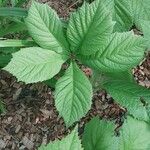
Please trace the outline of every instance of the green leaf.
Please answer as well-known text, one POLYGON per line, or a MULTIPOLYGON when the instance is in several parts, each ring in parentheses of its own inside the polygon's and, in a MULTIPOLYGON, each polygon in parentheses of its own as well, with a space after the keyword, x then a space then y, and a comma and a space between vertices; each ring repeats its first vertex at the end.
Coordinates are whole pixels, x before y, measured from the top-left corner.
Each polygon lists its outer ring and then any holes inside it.
POLYGON ((0 68, 5 67, 10 61, 12 57, 10 54, 6 55, 0 54, 0 68))
POLYGON ((61 66, 66 60, 66 56, 61 55, 56 53, 56 52, 44 49, 37 47, 32 47, 30 48, 25 48, 20 50, 20 51, 13 54, 13 57, 10 63, 4 68, 5 70, 10 72, 11 73, 15 76, 16 76, 19 81, 23 81, 26 83, 32 83, 47 80, 51 78, 59 72, 61 68, 61 66))
POLYGON ((128 116, 128 117, 127 121, 123 124, 123 126, 121 130, 121 134, 119 144, 119 149, 117 150, 149 150, 150 148, 150 126, 146 123, 142 121, 139 121, 128 116))
POLYGON ((31 41, 27 40, 0 40, 0 47, 4 47, 2 48, 7 47, 24 47, 35 46, 36 45, 33 41, 29 40, 31 41))
POLYGON ((27 16, 27 10, 23 8, 14 8, 16 7, 10 8, 12 7, 9 8, 5 7, 1 7, 0 10, 0 16, 9 17, 10 16, 17 17, 21 17, 22 18, 27 16))
POLYGON ((56 85, 55 98, 55 103, 56 107, 59 112, 60 116, 62 116, 63 117, 66 124, 68 126, 72 125, 75 121, 77 121, 87 113, 91 106, 92 100, 92 86, 89 81, 87 77, 85 75, 78 67, 75 63, 71 63, 70 67, 67 69, 65 75, 61 78, 58 81, 56 85))
POLYGON ((8 0, 0 0, 0 7, 2 7, 6 5, 7 1, 8 0))
POLYGON ((150 7, 150 0, 127 0, 130 5, 130 11, 131 9, 133 19, 135 24, 138 26, 139 22, 140 19, 147 20, 149 20, 150 22, 150 11, 149 13, 150 7))
POLYGON ((135 82, 135 80, 131 70, 127 70, 129 71, 119 72, 108 73, 110 72, 106 73, 104 73, 104 75, 106 79, 104 81, 105 83, 108 79, 108 81, 111 80, 117 79, 118 80, 125 80, 131 82, 135 82))
POLYGON ((143 120, 148 121, 149 119, 148 115, 146 111, 146 109, 143 105, 141 101, 142 100, 147 101, 145 102, 150 103, 150 90, 136 84, 136 83, 125 81, 127 80, 113 80, 108 82, 103 85, 107 92, 120 104, 128 109, 129 113, 133 115, 135 117, 141 120, 143 120))
POLYGON ((97 117, 93 119, 87 124, 86 125, 84 130, 83 139, 83 146, 85 150, 116 150, 117 142, 117 138, 114 137, 114 128, 113 124, 107 122, 102 120, 100 121, 98 117, 97 117))
POLYGON ((58 52, 62 52, 64 48, 65 50, 68 49, 68 45, 64 35, 63 26, 55 11, 50 8, 47 4, 40 4, 36 2, 33 2, 29 11, 27 19, 25 21, 27 25, 29 32, 35 41, 36 42, 42 47, 46 49, 49 49, 58 52))
POLYGON ((68 40, 71 46, 71 50, 74 52, 79 53, 84 55, 88 55, 92 54, 98 50, 105 45, 106 45, 106 40, 110 35, 112 33, 114 24, 112 20, 112 18, 110 14, 106 9, 101 1, 102 0, 97 0, 90 4, 89 4, 85 2, 81 8, 76 12, 72 14, 70 19, 67 31, 68 40))
POLYGON ((18 7, 22 6, 24 4, 25 2, 25 4, 29 2, 28 0, 19 0, 17 4, 15 5, 18 7))
POLYGON ((133 23, 132 14, 129 8, 130 8, 129 2, 126 0, 100 0, 104 3, 108 10, 110 10, 111 13, 114 21, 116 21, 116 23, 114 27, 114 31, 117 32, 115 31, 121 32, 126 31, 130 31, 128 30, 132 27, 133 23))
POLYGON ((21 49, 18 47, 5 47, 1 48, 0 46, 0 53, 5 54, 9 54, 19 51, 21 49))
POLYGON ((137 120, 132 118, 133 117, 128 116, 127 120, 125 122, 122 127, 120 132, 120 136, 118 137, 113 136, 113 128, 112 124, 109 124, 105 122, 97 120, 99 119, 97 118, 93 119, 90 123, 87 124, 85 128, 85 132, 83 136, 83 145, 85 149, 86 150, 149 150, 150 148, 150 127, 146 122, 137 120))
POLYGON ((144 35, 144 37, 148 42, 148 48, 150 48, 150 21, 140 20, 140 25, 144 35))
POLYGON ((44 82, 47 86, 51 88, 55 88, 56 82, 57 84, 57 79, 53 78, 48 80, 47 80, 44 82))
POLYGON ((77 127, 70 133, 72 134, 70 134, 64 138, 60 141, 61 140, 57 140, 53 142, 50 142, 47 146, 41 145, 42 146, 37 149, 40 150, 83 150, 82 145, 81 147, 81 142, 78 136, 77 127))
POLYGON ((18 3, 18 0, 11 0, 11 3, 13 7, 18 3))
POLYGON ((1 100, 1 97, 0 100, 0 114, 2 114, 6 113, 6 110, 4 102, 1 100))
POLYGON ((12 22, 14 23, 10 23, 8 27, 4 28, 2 29, 4 30, 0 30, 0 37, 4 37, 2 36, 6 35, 10 33, 13 33, 22 31, 27 30, 27 27, 22 23, 16 23, 12 22))
POLYGON ((64 75, 65 71, 65 69, 61 69, 57 75, 57 76, 54 77, 54 78, 47 80, 44 82, 48 87, 55 88, 58 78, 64 75))
POLYGON ((82 62, 94 69, 103 71, 104 72, 123 72, 128 70, 135 66, 143 59, 146 46, 145 44, 145 40, 142 37, 134 35, 133 32, 126 32, 122 33, 114 33, 107 41, 107 46, 100 48, 95 54, 88 56, 79 56, 82 62))

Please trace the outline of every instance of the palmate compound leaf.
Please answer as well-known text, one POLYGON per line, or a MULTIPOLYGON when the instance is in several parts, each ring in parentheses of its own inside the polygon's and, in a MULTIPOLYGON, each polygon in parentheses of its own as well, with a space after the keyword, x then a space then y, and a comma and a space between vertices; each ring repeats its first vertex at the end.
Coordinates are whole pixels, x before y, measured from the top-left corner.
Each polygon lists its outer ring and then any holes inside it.
POLYGON ((85 127, 84 133, 83 136, 83 144, 84 150, 117 150, 117 138, 115 138, 114 133, 114 127, 112 123, 108 123, 108 122, 101 120, 101 122, 97 116, 96 118, 92 119, 85 127))
POLYGON ((107 41, 107 46, 99 48, 99 52, 98 50, 95 54, 89 56, 85 56, 81 55, 79 57, 82 62, 87 65, 94 69, 103 71, 104 72, 122 72, 130 69, 135 66, 143 59, 146 46, 144 38, 134 35, 133 32, 125 32, 123 33, 114 33, 107 41))
POLYGON ((66 50, 68 49, 68 45, 64 35, 63 28, 63 26, 55 11, 50 8, 47 4, 40 4, 36 2, 33 2, 29 11, 27 19, 25 21, 27 25, 28 29, 29 32, 35 41, 36 42, 42 47, 46 49, 49 49, 58 52, 62 52, 64 48, 64 50, 66 50))
POLYGON ((71 63, 69 68, 66 71, 65 75, 61 78, 60 78, 56 84, 55 97, 55 105, 61 116, 63 117, 66 124, 68 126, 72 125, 75 121, 77 121, 87 113, 91 106, 92 100, 92 86, 89 81, 87 77, 85 75, 78 67, 74 61, 73 63, 71 63))
POLYGON ((111 34, 113 30, 114 23, 112 20, 111 14, 106 9, 101 0, 97 0, 90 4, 89 4, 85 2, 81 8, 71 15, 71 17, 69 21, 69 26, 68 24, 67 32, 68 40, 71 46, 71 50, 74 52, 79 53, 84 55, 88 55, 92 54, 98 50, 106 44, 106 40, 111 34))
POLYGON ((16 76, 19 81, 22 81, 26 83, 31 83, 48 80, 49 79, 51 78, 59 72, 63 63, 66 61, 67 57, 68 56, 62 55, 61 55, 53 51, 40 48, 41 47, 32 47, 30 48, 25 48, 20 50, 20 51, 13 54, 13 57, 11 61, 4 69, 5 70, 16 76))
POLYGON ((128 116, 127 120, 124 123, 120 133, 119 142, 119 146, 118 150, 149 150, 150 148, 150 124, 149 126, 146 122, 142 121, 141 121, 134 119, 133 118, 128 116))
POLYGON ((70 133, 72 134, 70 134, 64 138, 60 141, 59 140, 52 142, 50 142, 47 146, 43 145, 42 144, 38 150, 83 150, 82 145, 81 147, 81 142, 78 136, 77 127, 70 133))
POLYGON ((140 119, 141 120, 149 121, 150 120, 146 111, 146 109, 143 105, 141 101, 142 100, 147 101, 145 102, 150 103, 150 90, 136 84, 137 83, 132 82, 128 82, 125 80, 113 80, 108 82, 103 85, 106 90, 114 99, 116 101, 123 106, 127 108, 128 112, 136 118, 140 119))
POLYGON ((150 124, 149 126, 146 122, 137 120, 129 116, 127 116, 127 121, 126 119, 120 131, 120 135, 117 137, 114 136, 114 129, 113 125, 107 122, 101 121, 96 118, 93 119, 86 125, 83 136, 83 146, 85 150, 149 150, 150 148, 150 124))

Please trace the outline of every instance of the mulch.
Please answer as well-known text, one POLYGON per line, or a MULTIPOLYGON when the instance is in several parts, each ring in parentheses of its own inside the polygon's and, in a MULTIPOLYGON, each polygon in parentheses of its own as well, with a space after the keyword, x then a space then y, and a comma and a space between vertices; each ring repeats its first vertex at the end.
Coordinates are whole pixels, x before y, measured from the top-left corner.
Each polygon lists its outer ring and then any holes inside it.
MULTIPOLYGON (((124 108, 118 104, 104 91, 98 91, 94 93, 93 99, 93 103, 91 109, 85 117, 68 129, 65 126, 63 119, 59 115, 55 107, 53 95, 53 90, 42 83, 32 84, 26 85, 21 82, 18 83, 15 77, 14 77, 7 72, 0 70, 0 97, 5 104, 7 110, 5 114, 1 114, 0 119, 0 150, 35 150, 42 144, 46 144, 50 141, 57 139, 61 139, 69 133, 70 133, 73 127, 77 124, 79 125, 79 135, 82 136, 84 126, 89 120, 95 116, 99 116, 100 118, 109 120, 114 122, 116 126, 116 131, 122 125, 124 118, 126 114, 126 108, 124 108)), ((148 54, 144 61, 138 66, 134 70, 134 76, 138 83, 143 86, 150 88, 150 54, 148 54)), ((47 3, 57 10, 60 16, 67 19, 69 11, 73 11, 80 2, 76 3, 72 1, 62 0, 58 0, 56 3, 56 0, 42 0, 43 3, 47 3)))
MULTIPOLYGON (((41 143, 45 144, 51 140, 60 139, 69 133, 72 129, 72 127, 68 129, 65 126, 63 119, 59 115, 55 107, 53 96, 53 91, 45 85, 41 83, 26 85, 22 83, 18 83, 15 78, 8 73, 4 71, 0 71, 0 96, 6 105, 6 110, 7 110, 6 114, 2 114, 0 118, 0 147, 6 150, 34 149, 36 149, 41 143)), ((88 113, 79 123, 79 134, 82 134, 83 130, 84 124, 88 121, 93 117, 98 115, 100 118, 104 118, 112 120, 115 120, 118 125, 120 124, 125 113, 125 109, 114 103, 112 98, 108 95, 107 95, 105 91, 99 91, 94 94, 93 100, 93 104, 91 109, 88 113)))

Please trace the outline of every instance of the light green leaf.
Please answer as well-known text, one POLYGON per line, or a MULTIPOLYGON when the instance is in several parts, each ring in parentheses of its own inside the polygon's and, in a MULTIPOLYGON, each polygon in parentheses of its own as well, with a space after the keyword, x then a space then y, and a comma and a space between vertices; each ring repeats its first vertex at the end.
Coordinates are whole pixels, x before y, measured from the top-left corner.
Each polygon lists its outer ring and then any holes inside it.
POLYGON ((140 20, 140 24, 142 25, 140 25, 144 35, 144 37, 148 42, 148 48, 150 48, 150 21, 140 20))
POLYGON ((111 12, 113 15, 113 20, 116 21, 115 28, 114 26, 114 31, 128 31, 132 26, 134 24, 138 27, 140 27, 141 19, 144 20, 150 21, 150 11, 149 13, 150 7, 150 0, 102 0, 102 1, 111 12))
POLYGON ((130 69, 135 66, 143 59, 146 46, 145 44, 145 40, 141 37, 134 35, 133 32, 125 32, 123 33, 114 33, 107 42, 107 46, 100 48, 95 54, 88 56, 80 56, 81 61, 92 68, 97 69, 95 70, 100 70, 104 72, 121 72, 126 71, 130 69))
POLYGON ((117 138, 114 137, 114 126, 112 124, 105 121, 100 121, 98 117, 97 117, 93 119, 85 126, 85 128, 83 136, 83 146, 85 150, 116 150, 117 144, 117 138))
POLYGON ((27 25, 29 32, 35 41, 42 47, 46 49, 49 49, 61 53, 63 50, 63 48, 66 49, 68 48, 68 45, 64 35, 63 28, 63 26, 55 11, 50 8, 47 4, 40 4, 36 2, 33 2, 29 11, 27 19, 25 21, 27 25))
POLYGON ((81 142, 78 136, 77 128, 76 128, 70 133, 72 134, 70 134, 60 141, 59 140, 52 142, 50 142, 47 146, 41 145, 42 146, 37 149, 40 150, 83 150, 82 145, 81 147, 81 142))
POLYGON ((141 19, 145 20, 149 20, 150 22, 150 11, 149 13, 150 7, 150 0, 127 0, 127 2, 128 2, 130 6, 130 10, 132 14, 133 20, 136 25, 139 26, 139 22, 140 24, 139 20, 141 19))
POLYGON ((112 20, 112 18, 110 14, 106 9, 101 1, 102 0, 97 0, 90 4, 89 4, 85 2, 81 8, 76 12, 72 14, 70 19, 67 31, 68 40, 71 46, 71 50, 74 52, 79 53, 84 55, 88 55, 92 54, 98 50, 105 45, 106 45, 106 40, 110 35, 112 33, 114 24, 112 20))
POLYGON ((7 47, 25 47, 34 46, 37 44, 30 40, 0 40, 0 47, 4 47, 2 48, 7 47))
POLYGON ((133 117, 128 116, 124 123, 122 129, 121 127, 120 135, 119 137, 115 137, 113 134, 113 126, 110 124, 104 122, 97 119, 93 119, 90 123, 87 124, 85 128, 85 132, 83 136, 83 145, 85 149, 86 150, 149 150, 150 148, 150 127, 146 122, 137 120, 132 118, 133 117))
POLYGON ((92 86, 89 81, 87 77, 85 75, 78 67, 75 63, 71 63, 70 67, 67 69, 65 75, 60 79, 58 81, 56 85, 55 98, 55 103, 56 107, 59 112, 60 116, 62 116, 63 117, 66 124, 68 126, 72 125, 75 121, 77 121, 87 113, 91 106, 92 100, 92 86))
POLYGON ((15 17, 19 17, 23 18, 27 16, 27 10, 23 8, 10 8, 12 7, 9 8, 5 7, 1 7, 0 10, 0 16, 8 17, 12 16, 15 17))
POLYGON ((136 83, 125 81, 127 80, 113 80, 104 84, 104 87, 106 90, 118 103, 127 108, 128 112, 134 116, 135 117, 141 120, 149 121, 149 118, 145 108, 140 100, 143 100, 149 103, 150 103, 150 90, 136 84, 136 83))
POLYGON ((5 70, 10 72, 11 73, 15 76, 16 76, 19 81, 23 81, 26 83, 32 83, 47 80, 51 78, 59 72, 61 68, 61 65, 65 62, 66 58, 66 56, 61 55, 56 53, 56 52, 44 49, 37 47, 33 47, 29 48, 25 48, 20 50, 20 51, 13 54, 13 57, 10 63, 4 68, 5 70))
POLYGON ((121 131, 119 145, 119 149, 117 150, 149 150, 150 148, 150 126, 146 123, 143 121, 139 121, 128 116, 128 118, 126 122, 124 123, 122 128, 121 131))
POLYGON ((126 31, 130 31, 128 30, 132 27, 133 23, 132 16, 131 12, 129 8, 130 8, 129 2, 126 0, 101 0, 105 5, 107 8, 111 13, 114 21, 116 21, 116 23, 114 27, 114 31, 117 32, 115 31, 121 32, 126 31))

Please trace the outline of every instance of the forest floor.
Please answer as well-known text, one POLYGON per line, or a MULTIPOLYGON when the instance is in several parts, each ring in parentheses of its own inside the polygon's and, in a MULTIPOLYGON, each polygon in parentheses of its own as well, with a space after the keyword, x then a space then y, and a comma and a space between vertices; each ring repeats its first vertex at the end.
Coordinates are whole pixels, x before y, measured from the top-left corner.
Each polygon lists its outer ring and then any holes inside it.
MULTIPOLYGON (((0 150, 36 150, 41 144, 45 144, 52 140, 61 139, 69 133, 72 129, 72 127, 68 129, 65 126, 63 119, 59 115, 55 107, 53 95, 53 90, 48 87, 42 83, 32 84, 26 85, 21 82, 18 83, 15 77, 12 76, 7 72, 0 70, 0 97, 5 104, 6 108, 6 113, 0 115, 0 150)), ((124 117, 126 113, 126 108, 119 106, 119 104, 115 103, 113 99, 104 91, 98 91, 94 93, 93 99, 93 103, 91 109, 84 118, 75 124, 79 123, 79 133, 82 137, 82 131, 83 133, 85 123, 90 120, 94 116, 98 116, 101 118, 111 120, 116 124, 116 128, 122 124, 124 117)), ((134 69, 133 74, 138 83, 143 86, 150 88, 150 55, 147 55, 142 63, 134 69)), ((67 18, 70 11, 74 11, 77 5, 80 5, 81 1, 76 2, 65 0, 39 0, 40 2, 47 3, 55 9, 62 18, 67 18)))

